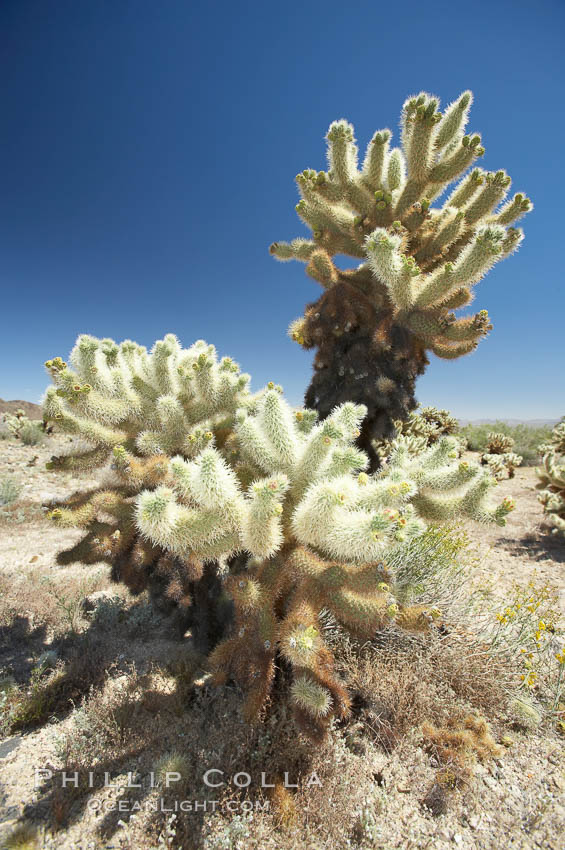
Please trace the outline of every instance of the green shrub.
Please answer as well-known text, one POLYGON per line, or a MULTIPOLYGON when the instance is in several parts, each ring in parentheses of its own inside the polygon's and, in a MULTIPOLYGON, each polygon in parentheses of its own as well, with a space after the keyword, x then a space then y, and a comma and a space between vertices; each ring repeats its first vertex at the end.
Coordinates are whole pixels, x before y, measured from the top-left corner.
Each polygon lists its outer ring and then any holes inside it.
POLYGON ((44 440, 44 435, 39 422, 29 420, 21 427, 19 434, 21 441, 24 445, 31 446, 37 445, 44 440))
POLYGON ((13 477, 5 477, 0 480, 0 506, 7 506, 17 501, 21 492, 21 486, 13 477))

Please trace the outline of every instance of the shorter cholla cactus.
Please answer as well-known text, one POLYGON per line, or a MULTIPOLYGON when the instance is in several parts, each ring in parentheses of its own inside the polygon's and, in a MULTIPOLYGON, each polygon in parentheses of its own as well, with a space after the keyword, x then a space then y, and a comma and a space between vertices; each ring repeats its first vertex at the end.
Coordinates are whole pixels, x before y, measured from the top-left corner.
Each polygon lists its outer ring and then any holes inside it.
POLYGON ((512 451, 515 441, 512 437, 498 432, 489 432, 487 436, 487 445, 486 450, 481 456, 481 463, 489 467, 490 471, 497 480, 501 480, 507 472, 509 478, 514 477, 516 467, 521 465, 523 458, 512 451))
POLYGON ((543 506, 548 519, 553 527, 553 533, 560 533, 565 535, 565 421, 561 421, 553 430, 549 443, 540 447, 540 451, 543 451, 542 466, 536 469, 539 480, 537 487, 541 491, 538 497, 543 506))
POLYGON ((292 410, 272 383, 264 394, 237 414, 233 434, 220 451, 213 443, 194 459, 172 458, 166 484, 140 494, 136 501, 136 523, 143 537, 179 558, 220 559, 232 567, 225 585, 234 603, 235 615, 231 633, 214 650, 209 660, 217 684, 233 677, 246 692, 245 716, 251 720, 260 715, 272 692, 276 666, 286 671, 291 706, 298 726, 315 740, 323 738, 332 717, 345 717, 350 709, 347 691, 334 672, 334 659, 322 636, 321 612, 329 612, 347 631, 368 638, 378 629, 396 621, 399 625, 420 621, 395 596, 394 575, 387 565, 387 555, 400 544, 424 532, 427 522, 438 523, 462 516, 502 524, 515 504, 508 498, 495 508, 485 504, 493 480, 484 469, 458 460, 454 440, 446 436, 420 456, 411 456, 404 446, 396 447, 386 468, 376 475, 367 475, 368 456, 354 447, 367 408, 349 403, 341 404, 320 424, 310 410, 292 410), (247 564, 231 556, 247 552, 247 564))
POLYGON ((244 408, 252 399, 248 389, 250 375, 240 373, 238 365, 228 357, 218 360, 214 346, 200 340, 185 351, 172 333, 155 343, 151 351, 129 340, 119 343, 82 334, 70 354, 70 366, 59 357, 45 363, 55 385, 47 390, 44 405, 45 420, 55 422, 59 429, 78 438, 72 453, 52 458, 47 467, 57 470, 90 470, 109 465, 111 475, 107 484, 85 493, 77 493, 48 514, 58 525, 84 528, 85 536, 71 549, 59 554, 59 563, 106 561, 112 565, 114 578, 124 581, 133 592, 141 592, 149 583, 185 607, 190 604, 192 584, 203 575, 203 564, 191 556, 179 560, 139 535, 134 520, 134 498, 143 490, 150 491, 166 480, 169 460, 173 455, 188 459, 197 456, 206 445, 222 445, 231 433, 236 409, 244 408))
POLYGON ((507 473, 507 478, 513 478, 515 474, 515 469, 521 465, 523 458, 513 452, 506 452, 502 454, 497 454, 483 453, 481 456, 481 464, 488 466, 489 470, 496 480, 502 480, 507 473))
POLYGON ((488 432, 487 439, 486 454, 500 455, 511 451, 514 446, 515 442, 513 438, 502 433, 494 432, 488 432))

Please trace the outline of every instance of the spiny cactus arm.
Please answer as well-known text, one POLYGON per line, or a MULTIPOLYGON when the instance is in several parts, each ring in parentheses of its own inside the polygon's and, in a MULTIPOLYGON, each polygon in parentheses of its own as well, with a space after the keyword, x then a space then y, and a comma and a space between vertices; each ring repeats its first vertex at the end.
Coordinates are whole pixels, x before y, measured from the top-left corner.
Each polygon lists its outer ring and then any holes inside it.
POLYGON ((437 126, 434 141, 434 146, 437 151, 441 151, 449 145, 455 146, 460 142, 463 137, 464 130, 468 120, 469 111, 473 101, 473 96, 471 91, 467 90, 460 95, 457 99, 447 106, 437 126))
POLYGON ((458 183, 457 183, 445 202, 444 209, 455 208, 464 215, 464 210, 474 199, 485 181, 485 171, 479 168, 474 168, 458 183))
POLYGON ((467 225, 474 225, 486 218, 491 213, 506 196, 508 189, 511 184, 511 179, 503 169, 496 172, 486 172, 482 175, 485 182, 473 200, 463 208, 465 221, 467 225))
POLYGON ((289 243, 285 242, 276 242, 271 244, 270 249, 270 253, 277 259, 284 262, 293 259, 300 260, 304 262, 308 262, 318 247, 314 240, 300 238, 296 238, 289 243))
POLYGON ((100 511, 113 516, 117 521, 131 519, 131 507, 122 494, 115 490, 98 490, 86 495, 82 504, 73 500, 72 507, 56 508, 49 512, 48 517, 62 527, 73 527, 86 528, 96 517, 100 511))
POLYGON ((478 465, 472 465, 467 461, 462 461, 457 465, 451 465, 423 472, 419 481, 421 493, 429 490, 438 492, 446 492, 450 490, 457 489, 468 483, 481 472, 478 465))
POLYGON ((110 449, 119 444, 123 443, 128 439, 125 432, 76 415, 68 411, 63 404, 61 397, 57 395, 55 388, 48 388, 44 403, 44 412, 47 420, 54 420, 61 429, 67 433, 79 435, 87 441, 95 445, 104 446, 110 449))
POLYGON ((109 455, 109 449, 105 446, 99 446, 94 448, 89 448, 77 453, 52 456, 50 460, 46 465, 46 469, 52 469, 81 472, 95 469, 103 465, 108 461, 109 455))
POLYGON ((421 492, 413 499, 414 506, 419 514, 429 522, 444 522, 462 515, 479 522, 489 523, 493 522, 499 525, 505 525, 507 515, 515 508, 515 503, 510 497, 506 497, 498 506, 491 506, 486 503, 487 493, 496 482, 487 472, 474 477, 470 485, 462 495, 445 496, 421 492))
MULTIPOLYGON (((112 395, 114 384, 110 366, 106 352, 110 351, 107 345, 108 340, 100 340, 88 335, 80 335, 70 355, 70 361, 75 368, 81 380, 86 382, 103 395, 112 395)), ((60 365, 62 358, 55 358, 51 361, 47 361, 47 368, 54 372, 60 365)), ((110 360, 114 366, 115 360, 110 356, 110 360)))
POLYGON ((565 488, 565 464, 563 458, 559 458, 556 452, 550 451, 545 454, 542 459, 542 466, 537 468, 536 471, 541 481, 536 485, 538 489, 547 488, 552 489, 556 492, 565 488))
POLYGON ((414 303, 415 293, 413 280, 419 273, 419 269, 413 259, 407 257, 400 250, 402 240, 399 235, 388 233, 384 228, 377 228, 367 239, 365 243, 369 264, 378 280, 385 284, 392 302, 398 309, 407 309, 414 303))
POLYGON ((313 547, 332 559, 343 560, 347 559, 359 563, 372 561, 378 558, 400 530, 400 516, 397 511, 385 508, 370 511, 357 507, 356 502, 358 484, 351 478, 343 477, 311 485, 292 515, 292 528, 297 540, 304 545, 313 547))
POLYGON ((137 526, 140 532, 155 544, 184 556, 194 554, 199 557, 213 558, 223 554, 231 554, 239 549, 239 534, 231 530, 224 514, 217 510, 187 508, 176 501, 173 490, 162 485, 153 491, 144 491, 137 497, 135 505, 135 514, 137 526))
POLYGON ((365 469, 368 465, 368 459, 365 453, 356 449, 352 446, 348 446, 342 449, 336 448, 332 453, 330 462, 324 470, 324 477, 328 479, 338 477, 365 469))
POLYGON ((456 342, 472 340, 477 342, 492 329, 487 310, 482 310, 472 316, 464 317, 457 319, 450 320, 448 324, 442 328, 438 335, 438 341, 456 342))
POLYGON ((525 214, 533 209, 533 204, 530 199, 522 193, 517 193, 508 201, 490 218, 490 222, 505 226, 513 224, 523 217, 525 214))
POLYGON ((428 180, 437 125, 441 117, 437 110, 439 103, 437 99, 423 93, 415 98, 410 98, 404 103, 402 118, 402 123, 404 127, 402 141, 407 163, 408 179, 412 183, 425 185, 428 180))
POLYGON ((295 419, 289 406, 275 389, 269 389, 262 398, 257 418, 257 423, 268 443, 272 447, 275 457, 275 469, 290 469, 296 461, 297 445, 295 430, 295 419))
POLYGON ((243 547, 255 557, 268 558, 275 554, 281 547, 284 541, 281 517, 283 510, 282 500, 288 487, 288 480, 285 475, 254 482, 251 487, 247 499, 242 521, 241 538, 243 547))
POLYGON ((390 130, 384 129, 375 133, 368 146, 363 164, 361 178, 363 183, 369 190, 374 192, 383 188, 383 182, 384 167, 388 157, 388 147, 391 136, 390 130))
POLYGON ((130 452, 123 446, 117 446, 113 449, 111 469, 116 473, 122 486, 135 492, 145 487, 152 488, 165 481, 167 477, 169 468, 169 458, 163 454, 145 458, 140 458, 130 452))
POLYGON ((427 239, 423 241, 422 245, 416 252, 414 256, 417 263, 425 262, 444 252, 459 239, 464 229, 464 212, 453 207, 445 207, 441 214, 434 223, 434 228, 427 239))
POLYGON ((443 359, 455 359, 471 352, 475 350, 477 346, 476 340, 471 340, 469 341, 456 343, 452 344, 442 343, 438 341, 433 343, 430 347, 430 350, 439 357, 443 359))

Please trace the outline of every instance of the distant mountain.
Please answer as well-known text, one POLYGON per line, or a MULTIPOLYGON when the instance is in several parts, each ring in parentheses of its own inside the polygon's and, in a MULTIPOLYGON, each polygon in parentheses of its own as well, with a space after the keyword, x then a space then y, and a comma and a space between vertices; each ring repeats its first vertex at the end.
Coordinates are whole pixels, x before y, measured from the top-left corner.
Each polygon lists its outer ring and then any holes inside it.
POLYGON ((21 409, 25 412, 26 416, 30 419, 42 419, 42 409, 40 405, 26 401, 20 400, 15 400, 7 401, 0 398, 0 414, 6 413, 6 412, 14 414, 16 410, 21 409))
POLYGON ((465 419, 460 419, 460 424, 463 426, 470 424, 475 425, 487 424, 499 422, 503 422, 510 425, 517 425, 522 424, 533 427, 552 426, 561 420, 557 418, 551 419, 509 419, 502 417, 496 418, 474 419, 473 420, 465 419))

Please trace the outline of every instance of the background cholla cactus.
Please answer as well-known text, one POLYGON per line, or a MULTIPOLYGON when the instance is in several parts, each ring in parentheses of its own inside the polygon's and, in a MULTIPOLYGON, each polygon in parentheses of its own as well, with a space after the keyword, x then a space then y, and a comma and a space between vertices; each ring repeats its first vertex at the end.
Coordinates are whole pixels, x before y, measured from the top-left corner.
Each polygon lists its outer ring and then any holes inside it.
MULTIPOLYGON (((411 414, 410 419, 414 419, 418 418, 423 424, 422 433, 424 433, 428 445, 432 445, 436 442, 443 436, 455 433, 459 428, 459 422, 448 410, 442 409, 438 409, 432 406, 427 406, 419 409, 416 414, 411 414)), ((407 433, 411 432, 409 424, 407 433)), ((403 433, 405 424, 403 423, 403 433)))
POLYGON ((30 421, 22 409, 18 409, 13 414, 7 413, 3 414, 2 421, 10 433, 17 439, 20 437, 20 433, 23 427, 30 421))
POLYGON ((387 565, 387 553, 425 531, 427 521, 437 523, 460 516, 503 524, 514 503, 508 499, 493 509, 485 503, 493 479, 479 466, 458 462, 454 439, 446 437, 417 458, 399 446, 385 469, 372 477, 363 471, 369 465, 367 456, 354 447, 367 408, 349 402, 339 406, 320 424, 309 410, 293 411, 271 384, 254 404, 238 412, 233 434, 222 449, 212 444, 191 461, 179 456, 170 461, 168 482, 137 497, 136 520, 142 535, 180 558, 220 559, 231 567, 225 586, 234 601, 235 615, 231 632, 216 648, 209 659, 218 683, 232 676, 247 693, 245 712, 249 719, 259 716, 272 690, 276 665, 284 671, 294 715, 301 729, 317 740, 324 735, 332 716, 346 716, 350 702, 344 685, 334 673, 334 659, 322 636, 322 612, 329 612, 338 623, 356 635, 369 636, 388 623, 421 627, 422 611, 415 612, 395 599, 394 575, 387 565), (243 551, 250 560, 233 558, 243 551))
POLYGON ((553 428, 548 442, 539 446, 539 451, 542 455, 551 451, 565 456, 565 418, 564 418, 553 428))
POLYGON ((511 437, 502 433, 494 432, 490 432, 487 436, 487 451, 481 455, 481 463, 488 466, 491 473, 497 480, 501 480, 507 472, 509 478, 514 477, 515 469, 521 465, 523 458, 511 450, 515 444, 515 440, 511 437))
POLYGON ((488 466, 489 470, 496 480, 502 480, 507 475, 509 479, 514 477, 516 468, 522 464, 523 457, 513 452, 506 452, 501 454, 497 453, 493 454, 484 453, 481 457, 481 464, 488 466))
MULTIPOLYGON (((439 410, 431 405, 411 412, 406 420, 398 420, 394 422, 395 432, 394 439, 374 441, 374 447, 382 461, 386 459, 391 453, 400 440, 410 453, 416 454, 435 443, 443 436, 455 433, 459 427, 458 420, 445 409, 439 410)), ((466 441, 464 437, 457 435, 457 448, 459 455, 466 447, 466 441)))
POLYGON ((548 444, 540 446, 540 452, 543 452, 542 466, 536 469, 539 480, 537 487, 541 491, 538 497, 540 502, 544 505, 544 510, 550 523, 553 527, 553 533, 560 533, 565 535, 565 419, 556 425, 552 432, 551 438, 548 444))
POLYGON ((496 454, 500 455, 509 452, 513 449, 515 442, 513 438, 502 433, 494 432, 490 432, 487 436, 486 454, 496 454))
POLYGON ((72 453, 53 458, 48 466, 55 469, 88 470, 106 466, 106 481, 93 491, 76 494, 49 514, 59 525, 84 527, 86 534, 76 546, 59 556, 60 563, 106 561, 112 564, 114 578, 123 580, 135 593, 144 589, 150 580, 185 607, 189 605, 193 582, 201 577, 205 566, 194 557, 177 558, 139 536, 134 520, 134 497, 141 491, 156 488, 168 475, 168 459, 175 454, 190 459, 211 443, 221 446, 230 434, 236 410, 250 402, 249 376, 240 373, 238 365, 227 357, 218 361, 214 346, 199 341, 185 351, 171 333, 154 345, 151 352, 129 340, 117 345, 113 340, 81 335, 70 355, 70 366, 59 357, 45 363, 55 385, 47 390, 43 411, 47 420, 56 422, 59 429, 79 439, 72 453))
POLYGON ((6 432, 16 439, 21 441, 24 445, 35 445, 40 442, 48 431, 46 427, 46 423, 42 423, 41 420, 30 420, 23 409, 17 409, 14 414, 6 413, 2 416, 2 423, 6 430, 6 432))
POLYGON ((467 90, 440 114, 438 99, 424 92, 405 101, 401 121, 401 147, 390 148, 390 130, 375 132, 359 169, 353 126, 343 120, 332 123, 327 134, 329 171, 306 170, 296 177, 302 198, 295 209, 312 232, 312 238, 271 244, 271 253, 280 260, 304 260, 308 274, 320 283, 325 291, 289 328, 290 336, 306 348, 317 348, 313 375, 305 400, 324 419, 338 403, 348 400, 364 403, 368 409, 359 444, 370 456, 372 467, 379 463, 371 441, 393 436, 395 419, 405 419, 414 407, 415 379, 426 370, 428 350, 445 359, 454 359, 472 351, 491 326, 486 310, 457 319, 453 311, 472 302, 472 288, 495 263, 518 248, 524 233, 512 226, 533 204, 520 192, 505 202, 511 181, 505 171, 487 172, 475 166, 453 189, 440 207, 431 204, 484 153, 479 134, 464 135, 472 94, 467 90), (358 266, 344 271, 333 260, 341 253, 356 259, 358 266))

